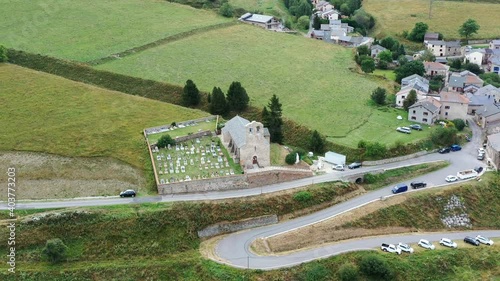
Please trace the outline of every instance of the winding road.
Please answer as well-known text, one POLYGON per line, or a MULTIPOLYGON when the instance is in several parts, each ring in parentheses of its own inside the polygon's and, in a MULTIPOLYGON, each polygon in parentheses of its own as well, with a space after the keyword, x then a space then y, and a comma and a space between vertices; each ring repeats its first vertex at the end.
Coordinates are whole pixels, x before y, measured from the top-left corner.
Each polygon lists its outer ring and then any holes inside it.
MULTIPOLYGON (((392 185, 362 195, 312 214, 281 223, 231 234, 220 240, 216 246, 215 252, 218 257, 216 261, 236 267, 260 269, 272 269, 291 266, 316 259, 362 249, 372 249, 378 246, 383 242, 396 243, 400 242, 414 243, 423 238, 436 242, 444 236, 438 233, 424 234, 399 235, 360 239, 353 241, 344 241, 314 249, 305 250, 285 255, 275 256, 259 256, 253 253, 249 249, 250 244, 257 239, 276 235, 319 222, 378 200, 383 196, 393 196, 391 192, 392 185)), ((275 192, 317 183, 339 180, 349 175, 381 169, 387 169, 436 161, 445 160, 449 161, 450 165, 444 169, 415 178, 408 181, 423 180, 427 183, 427 188, 438 187, 446 184, 444 178, 448 175, 454 175, 459 171, 473 168, 485 164, 476 159, 478 147, 482 144, 482 134, 480 129, 470 121, 473 137, 470 143, 466 144, 461 151, 444 154, 433 153, 400 162, 339 172, 335 172, 309 178, 257 188, 219 192, 210 192, 198 194, 188 194, 126 198, 95 198, 75 200, 16 202, 16 209, 30 209, 99 206, 136 203, 211 200, 243 197, 275 192)), ((462 239, 466 235, 478 235, 476 231, 470 232, 446 233, 446 237, 453 239, 462 239)), ((492 230, 488 231, 480 231, 482 235, 493 237, 500 237, 500 230, 492 230)), ((0 206, 0 210, 7 210, 7 205, 4 201, 0 206)), ((410 190, 409 192, 416 192, 420 191, 410 190)))

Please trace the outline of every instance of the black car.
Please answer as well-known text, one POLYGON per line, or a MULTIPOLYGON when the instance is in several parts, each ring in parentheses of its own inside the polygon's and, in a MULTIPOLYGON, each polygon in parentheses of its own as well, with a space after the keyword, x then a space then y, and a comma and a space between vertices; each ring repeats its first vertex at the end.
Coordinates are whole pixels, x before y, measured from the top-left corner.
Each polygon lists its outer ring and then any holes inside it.
POLYGON ((480 244, 480 242, 474 238, 472 237, 467 236, 464 238, 464 242, 475 246, 479 246, 480 244))
POLYGON ((421 188, 426 187, 427 184, 425 182, 421 181, 416 181, 414 182, 413 182, 410 184, 413 189, 421 188))
POLYGON ((441 154, 448 153, 451 151, 450 148, 446 147, 447 148, 440 148, 442 149, 438 150, 438 154, 439 153, 441 154))
POLYGON ((479 167, 475 167, 474 169, 477 173, 481 173, 483 171, 483 167, 481 166, 477 166, 479 167))
POLYGON ((120 193, 120 197, 134 197, 136 196, 136 192, 134 190, 128 189, 130 190, 126 190, 120 193))
POLYGON ((363 165, 359 162, 355 162, 353 163, 352 163, 349 165, 348 166, 349 169, 352 169, 359 168, 363 165))
POLYGON ((417 124, 413 124, 409 126, 411 129, 421 131, 422 129, 421 125, 417 124))

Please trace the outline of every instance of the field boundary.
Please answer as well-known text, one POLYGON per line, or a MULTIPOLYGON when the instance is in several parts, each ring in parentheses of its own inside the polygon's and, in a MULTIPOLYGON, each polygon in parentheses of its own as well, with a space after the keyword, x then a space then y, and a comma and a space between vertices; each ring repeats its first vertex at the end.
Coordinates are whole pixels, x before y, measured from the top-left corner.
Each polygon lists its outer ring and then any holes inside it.
POLYGON ((99 65, 141 52, 145 50, 166 44, 208 31, 225 28, 238 24, 238 22, 234 21, 228 22, 202 27, 179 33, 158 40, 136 47, 117 53, 101 58, 92 60, 85 63, 94 66, 99 65))

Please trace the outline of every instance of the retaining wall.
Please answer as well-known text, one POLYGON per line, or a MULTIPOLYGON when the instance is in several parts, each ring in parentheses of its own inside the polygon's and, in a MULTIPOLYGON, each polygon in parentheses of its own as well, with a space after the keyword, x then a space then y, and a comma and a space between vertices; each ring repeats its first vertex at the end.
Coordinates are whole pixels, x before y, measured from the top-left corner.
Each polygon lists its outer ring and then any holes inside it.
POLYGON ((202 230, 198 231, 198 236, 201 238, 210 237, 226 233, 234 232, 246 229, 268 225, 278 223, 278 218, 276 214, 274 215, 267 215, 254 218, 247 219, 233 222, 219 223, 209 226, 202 230))
POLYGON ((398 157, 385 159, 373 161, 364 161, 362 162, 363 166, 372 166, 390 163, 402 161, 414 158, 435 152, 434 150, 432 151, 422 151, 412 154, 398 157))

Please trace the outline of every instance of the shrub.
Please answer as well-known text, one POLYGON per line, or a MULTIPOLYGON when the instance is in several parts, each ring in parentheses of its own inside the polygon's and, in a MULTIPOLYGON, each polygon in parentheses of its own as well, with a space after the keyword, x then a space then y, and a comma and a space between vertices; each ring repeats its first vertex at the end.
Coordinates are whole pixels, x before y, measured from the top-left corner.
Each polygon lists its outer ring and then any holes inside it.
POLYGON ((464 121, 465 120, 459 119, 456 119, 452 120, 452 121, 455 127, 458 131, 463 131, 463 129, 464 129, 466 125, 464 121))
POLYGON ((371 143, 367 143, 365 154, 366 156, 375 158, 377 157, 381 157, 385 155, 387 151, 385 144, 382 144, 378 142, 375 142, 371 143))
POLYGON ((308 281, 318 281, 329 280, 328 277, 330 274, 327 268, 321 264, 315 263, 314 264, 304 270, 301 275, 299 279, 299 280, 308 281))
POLYGON ((66 257, 67 246, 63 243, 61 239, 57 238, 47 240, 45 248, 42 250, 42 254, 48 258, 50 262, 55 263, 57 263, 63 261, 66 257))
POLYGON ((378 176, 368 173, 364 175, 363 180, 364 183, 369 184, 375 183, 377 179, 377 177, 378 176))
POLYGON ((296 160, 296 153, 292 153, 294 152, 290 153, 285 157, 285 162, 290 165, 291 165, 295 164, 296 160))
POLYGON ((338 272, 338 276, 341 281, 354 281, 358 280, 359 271, 357 267, 353 264, 351 263, 348 263, 344 264, 340 267, 338 272))
POLYGON ((311 193, 307 191, 300 191, 296 193, 295 193, 293 197, 295 201, 302 202, 302 203, 310 201, 313 197, 311 193))
POLYGON ((364 140, 360 140, 358 143, 357 147, 361 149, 364 148, 366 148, 367 144, 368 143, 364 140))
POLYGON ((430 138, 431 140, 434 144, 444 146, 448 146, 453 144, 457 142, 457 130, 454 126, 452 127, 440 127, 435 130, 435 131, 431 132, 430 138))
POLYGON ((370 254, 365 256, 361 259, 360 266, 361 271, 367 276, 370 277, 380 278, 385 280, 389 280, 392 276, 392 272, 391 272, 387 262, 377 255, 370 254))
POLYGON ((157 146, 161 148, 163 147, 167 147, 169 143, 171 146, 176 144, 175 140, 172 139, 170 135, 164 135, 160 137, 157 143, 157 146))

